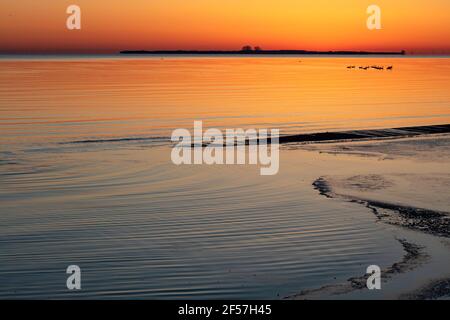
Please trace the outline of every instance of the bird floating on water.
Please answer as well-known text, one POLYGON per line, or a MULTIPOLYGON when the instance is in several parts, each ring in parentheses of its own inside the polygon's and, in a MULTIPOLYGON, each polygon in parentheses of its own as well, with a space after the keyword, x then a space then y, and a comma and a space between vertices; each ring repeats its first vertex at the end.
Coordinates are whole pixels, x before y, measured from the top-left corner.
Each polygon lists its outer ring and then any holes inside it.
MULTIPOLYGON (((393 66, 388 66, 384 67, 384 66, 373 65, 371 66, 359 66, 358 68, 362 70, 374 69, 379 70, 393 70, 393 66)), ((352 69, 356 68, 356 66, 347 66, 347 69, 352 69)))

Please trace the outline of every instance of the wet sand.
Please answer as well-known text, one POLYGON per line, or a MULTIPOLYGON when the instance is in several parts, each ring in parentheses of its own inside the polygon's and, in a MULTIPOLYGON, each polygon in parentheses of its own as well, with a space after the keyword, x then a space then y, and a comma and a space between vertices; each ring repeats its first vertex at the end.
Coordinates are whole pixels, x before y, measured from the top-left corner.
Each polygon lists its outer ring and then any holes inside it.
MULTIPOLYGON (((378 218, 383 221, 391 224, 401 226, 442 237, 450 237, 450 215, 446 212, 401 205, 394 203, 390 203, 361 198, 356 197, 340 193, 338 194, 334 193, 332 185, 323 176, 314 182, 313 185, 321 194, 330 198, 337 197, 343 197, 353 202, 360 203, 371 209, 378 218)), ((371 177, 378 178, 377 176, 373 176, 371 177)), ((349 179, 355 178, 354 176, 349 179)))
MULTIPOLYGON (((321 153, 336 155, 337 159, 344 156, 363 157, 373 162, 373 166, 362 174, 355 169, 354 175, 342 174, 327 175, 317 178, 312 185, 319 193, 325 197, 363 205, 375 214, 378 221, 400 228, 400 234, 406 232, 408 239, 398 238, 405 251, 404 259, 382 270, 383 284, 397 283, 388 298, 403 299, 444 299, 450 297, 450 275, 448 269, 450 250, 448 239, 450 235, 450 198, 448 191, 450 184, 450 173, 449 169, 450 149, 443 147, 450 143, 450 135, 443 135, 427 135, 411 138, 384 141, 358 142, 312 145, 308 146, 295 145, 288 148, 299 148, 321 153), (411 281, 411 277, 397 275, 412 273, 420 277, 412 280, 418 285, 408 285, 405 281, 411 281), (436 265, 442 272, 432 273, 423 270, 436 270, 436 265), (389 162, 387 169, 380 169, 389 162), (404 163, 400 168, 396 163, 404 163), (428 267, 434 264, 434 269, 428 267)), ((293 299, 321 299, 325 298, 340 299, 359 299, 372 298, 366 286, 367 276, 359 275, 349 279, 345 282, 304 291, 286 298, 293 299)))
MULTIPOLYGON (((335 296, 344 296, 359 290, 366 290, 366 283, 369 276, 367 273, 366 275, 351 277, 346 282, 324 286, 316 289, 306 290, 291 296, 285 297, 285 299, 322 299, 328 296, 334 297, 335 296)), ((424 251, 424 247, 411 243, 404 239, 397 239, 402 244, 405 254, 402 260, 393 264, 392 266, 385 268, 381 271, 382 278, 385 282, 397 274, 406 272, 415 268, 428 260, 429 256, 424 251)))
POLYGON ((450 133, 450 124, 445 124, 441 125, 419 126, 382 129, 366 130, 336 131, 338 132, 324 132, 305 134, 280 136, 279 143, 283 144, 290 143, 304 143, 327 142, 342 140, 354 141, 361 140, 370 140, 388 138, 396 138, 420 136, 435 134, 441 134, 450 133))
POLYGON ((331 132, 295 135, 285 136, 280 138, 280 143, 303 142, 313 142, 339 140, 351 140, 370 139, 379 138, 400 137, 445 133, 450 133, 450 124, 443 124, 445 125, 421 126, 405 127, 384 129, 366 130, 357 130, 337 132, 331 132))

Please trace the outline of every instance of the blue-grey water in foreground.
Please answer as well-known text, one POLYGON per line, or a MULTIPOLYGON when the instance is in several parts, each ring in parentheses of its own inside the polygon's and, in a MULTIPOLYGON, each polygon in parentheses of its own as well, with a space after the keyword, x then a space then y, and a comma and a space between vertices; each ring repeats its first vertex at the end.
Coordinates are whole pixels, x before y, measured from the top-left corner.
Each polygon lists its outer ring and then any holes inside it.
MULTIPOLYGON (((411 82, 394 84, 387 73, 349 74, 345 67, 347 60, 325 58, 305 59, 301 68, 296 58, 238 59, 135 59, 104 58, 88 60, 0 60, 0 121, 2 128, 0 156, 0 298, 276 298, 339 281, 364 273, 367 266, 374 263, 384 267, 402 258, 401 247, 387 227, 376 223, 373 215, 358 205, 326 199, 313 190, 311 184, 325 169, 338 171, 342 168, 306 152, 282 150, 280 173, 272 177, 261 177, 257 168, 250 166, 174 166, 170 160, 170 145, 166 142, 172 129, 191 126, 194 119, 206 121, 209 127, 282 127, 287 132, 438 123, 449 123, 449 74, 436 71, 434 59, 419 60, 415 66, 411 59, 386 58, 385 63, 395 63, 400 70, 391 77, 411 82), (82 291, 67 291, 65 269, 72 263, 82 268, 82 291), (378 92, 360 90, 361 77, 373 84, 378 92), (430 68, 434 70, 424 82, 420 77, 430 68), (359 112, 350 112, 361 104, 359 112), (425 113, 420 102, 428 107, 425 113)), ((448 68, 448 59, 439 59, 441 64, 448 68)))
POLYGON ((258 168, 242 166, 203 167, 176 167, 169 161, 170 148, 134 144, 99 150, 60 149, 31 152, 30 159, 2 165, 0 258, 1 298, 273 298, 297 292, 301 289, 318 286, 365 272, 365 267, 375 261, 386 266, 402 256, 400 247, 391 235, 374 222, 374 217, 359 206, 328 201, 311 188, 312 173, 303 172, 301 158, 291 163, 283 162, 278 176, 260 177, 258 168), (77 293, 67 291, 65 269, 73 263, 82 268, 82 290, 77 293))

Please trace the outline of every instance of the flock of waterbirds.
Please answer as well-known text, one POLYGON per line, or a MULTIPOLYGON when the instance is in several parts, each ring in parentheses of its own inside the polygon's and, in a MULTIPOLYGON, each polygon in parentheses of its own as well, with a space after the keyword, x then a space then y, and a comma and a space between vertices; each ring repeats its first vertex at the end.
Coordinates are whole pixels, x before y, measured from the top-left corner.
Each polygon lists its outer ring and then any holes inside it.
MULTIPOLYGON (((393 66, 385 66, 387 67, 374 65, 372 66, 360 66, 357 68, 364 70, 372 69, 381 70, 393 70, 393 66)), ((349 66, 347 66, 347 69, 356 69, 357 67, 353 65, 349 66)))

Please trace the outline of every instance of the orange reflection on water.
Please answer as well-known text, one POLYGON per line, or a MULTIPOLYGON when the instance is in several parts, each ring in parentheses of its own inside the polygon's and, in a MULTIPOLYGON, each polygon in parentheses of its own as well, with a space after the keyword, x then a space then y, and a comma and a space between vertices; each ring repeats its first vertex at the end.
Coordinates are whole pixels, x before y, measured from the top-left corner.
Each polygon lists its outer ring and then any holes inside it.
POLYGON ((46 139, 56 141, 89 137, 109 137, 139 135, 169 135, 172 128, 191 127, 194 120, 203 120, 207 127, 278 127, 285 133, 364 128, 371 128, 450 123, 450 58, 373 58, 349 57, 339 58, 323 57, 267 57, 262 58, 238 57, 166 57, 124 58, 110 57, 106 58, 69 58, 30 60, 0 60, 0 119, 4 140, 11 142, 46 139), (393 71, 346 69, 348 65, 362 66, 381 65, 394 65, 393 71))

